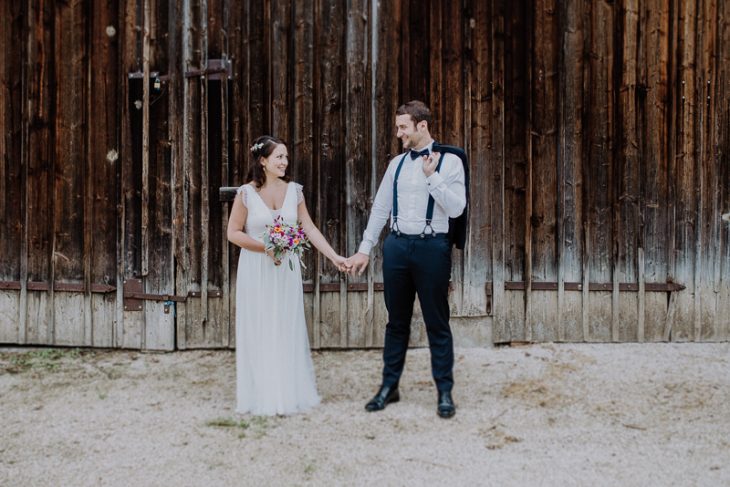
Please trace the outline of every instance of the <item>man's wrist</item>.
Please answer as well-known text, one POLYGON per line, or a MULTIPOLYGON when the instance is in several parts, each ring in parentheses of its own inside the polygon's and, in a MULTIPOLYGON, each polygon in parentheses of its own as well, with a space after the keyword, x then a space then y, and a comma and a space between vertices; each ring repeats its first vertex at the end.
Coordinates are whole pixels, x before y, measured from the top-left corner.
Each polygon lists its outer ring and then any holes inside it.
POLYGON ((367 241, 363 241, 360 245, 360 246, 357 253, 359 253, 364 254, 364 255, 369 257, 369 255, 373 245, 369 242, 367 241))

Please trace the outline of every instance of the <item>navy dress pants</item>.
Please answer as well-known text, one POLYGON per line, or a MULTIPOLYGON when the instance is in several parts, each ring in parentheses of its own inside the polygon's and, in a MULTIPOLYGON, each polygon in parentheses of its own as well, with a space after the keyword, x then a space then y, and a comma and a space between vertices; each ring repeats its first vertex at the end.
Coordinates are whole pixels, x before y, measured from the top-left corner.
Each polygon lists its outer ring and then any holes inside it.
POLYGON ((442 393, 453 389, 453 365, 454 361, 453 340, 449 322, 448 290, 451 268, 451 245, 445 235, 421 237, 391 233, 385 239, 383 250, 383 270, 385 303, 388 313, 388 323, 385 331, 383 386, 397 386, 404 367, 410 332, 415 296, 418 295, 425 323, 431 356, 432 374, 438 390, 442 393))

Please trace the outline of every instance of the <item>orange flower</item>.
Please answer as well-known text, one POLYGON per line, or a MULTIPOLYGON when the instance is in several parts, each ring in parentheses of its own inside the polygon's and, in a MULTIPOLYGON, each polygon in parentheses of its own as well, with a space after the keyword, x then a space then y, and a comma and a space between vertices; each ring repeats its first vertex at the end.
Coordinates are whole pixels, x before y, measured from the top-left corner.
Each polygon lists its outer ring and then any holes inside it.
POLYGON ((293 241, 294 244, 297 245, 301 242, 300 241, 298 238, 294 238, 293 241))

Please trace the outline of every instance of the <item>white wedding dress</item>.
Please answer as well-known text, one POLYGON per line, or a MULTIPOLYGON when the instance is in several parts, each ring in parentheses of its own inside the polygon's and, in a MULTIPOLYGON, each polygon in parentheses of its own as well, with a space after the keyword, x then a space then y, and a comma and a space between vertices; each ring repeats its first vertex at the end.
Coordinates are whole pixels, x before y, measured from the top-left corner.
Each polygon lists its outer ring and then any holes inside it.
MULTIPOLYGON (((306 411, 319 403, 304 314, 301 268, 297 256, 292 257, 293 271, 286 256, 278 267, 267 254, 241 249, 238 268, 236 290, 236 338, 237 412, 259 415, 280 415, 306 411)), ((297 205, 303 198, 300 185, 289 182, 282 209, 276 211, 267 207, 252 185, 245 185, 237 189, 248 212, 244 231, 251 237, 261 241, 267 225, 280 215, 287 224, 297 223, 297 205)))

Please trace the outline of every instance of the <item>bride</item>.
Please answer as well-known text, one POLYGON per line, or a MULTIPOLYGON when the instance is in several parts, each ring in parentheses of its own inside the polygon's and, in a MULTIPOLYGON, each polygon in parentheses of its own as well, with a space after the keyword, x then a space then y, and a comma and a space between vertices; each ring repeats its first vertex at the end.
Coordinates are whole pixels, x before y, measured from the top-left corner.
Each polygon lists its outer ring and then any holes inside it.
POLYGON ((312 245, 341 270, 345 270, 345 258, 336 253, 312 221, 305 204, 301 185, 290 181, 286 175, 288 164, 287 146, 280 140, 271 136, 260 136, 251 148, 253 160, 247 183, 239 187, 231 212, 227 229, 227 239, 241 248, 236 283, 236 338, 237 412, 261 415, 288 414, 307 410, 319 403, 304 314, 302 280, 300 262, 296 256, 283 257, 291 261, 285 265, 270 251, 266 250, 262 239, 267 227, 279 216, 286 224, 294 225, 299 221, 312 245))

